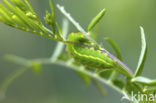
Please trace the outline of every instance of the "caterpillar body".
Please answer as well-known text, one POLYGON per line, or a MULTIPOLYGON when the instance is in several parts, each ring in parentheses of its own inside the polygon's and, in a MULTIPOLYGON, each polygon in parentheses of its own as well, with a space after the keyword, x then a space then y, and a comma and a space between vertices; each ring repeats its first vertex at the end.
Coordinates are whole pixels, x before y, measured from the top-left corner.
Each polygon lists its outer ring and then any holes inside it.
POLYGON ((73 43, 68 43, 66 47, 66 49, 70 56, 74 58, 76 62, 77 62, 86 66, 99 69, 111 69, 115 67, 116 65, 117 67, 117 62, 108 56, 107 53, 104 53, 98 48, 89 40, 86 38, 85 38, 83 34, 79 32, 80 33, 73 33, 69 34, 68 39, 68 41, 75 42, 73 43))

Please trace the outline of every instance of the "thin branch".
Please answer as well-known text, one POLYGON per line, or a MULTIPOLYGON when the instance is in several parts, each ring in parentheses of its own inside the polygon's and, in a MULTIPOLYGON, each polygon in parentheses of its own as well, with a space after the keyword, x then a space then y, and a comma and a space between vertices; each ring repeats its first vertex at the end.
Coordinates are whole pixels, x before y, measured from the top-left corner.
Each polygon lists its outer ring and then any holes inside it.
MULTIPOLYGON (((33 62, 38 62, 42 64, 42 65, 45 64, 55 64, 60 65, 64 67, 68 67, 66 68, 79 72, 81 72, 99 81, 109 86, 117 91, 122 94, 124 94, 124 90, 122 90, 114 85, 110 81, 103 78, 98 75, 97 73, 93 72, 90 71, 85 69, 81 69, 78 67, 74 65, 70 62, 66 61, 68 62, 60 61, 51 61, 51 59, 41 59, 27 60, 22 61, 21 57, 14 56, 14 57, 10 55, 11 57, 9 58, 13 57, 12 60, 13 61, 14 59, 14 63, 19 64, 19 59, 21 64, 21 62, 23 62, 22 65, 24 62, 35 63, 33 62)), ((25 63, 24 67, 26 65, 25 63)))
POLYGON ((87 34, 87 32, 80 26, 78 22, 77 22, 72 18, 68 12, 66 12, 66 9, 65 11, 64 6, 59 6, 61 5, 57 4, 58 9, 70 20, 68 21, 71 21, 76 28, 81 32, 84 34, 87 34))

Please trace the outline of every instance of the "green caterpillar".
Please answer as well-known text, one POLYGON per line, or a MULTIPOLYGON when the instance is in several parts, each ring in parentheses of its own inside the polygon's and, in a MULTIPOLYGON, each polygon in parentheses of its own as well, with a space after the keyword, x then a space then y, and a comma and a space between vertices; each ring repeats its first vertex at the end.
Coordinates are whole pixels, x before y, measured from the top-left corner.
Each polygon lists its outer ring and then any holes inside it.
POLYGON ((117 62, 111 58, 109 57, 108 56, 106 53, 102 53, 102 52, 96 45, 86 38, 85 38, 83 34, 79 32, 80 33, 73 33, 69 34, 68 39, 68 41, 74 42, 72 43, 68 43, 66 47, 66 49, 70 56, 74 58, 75 60, 76 61, 81 64, 86 65, 84 66, 100 69, 110 69, 114 68, 117 64, 117 62))

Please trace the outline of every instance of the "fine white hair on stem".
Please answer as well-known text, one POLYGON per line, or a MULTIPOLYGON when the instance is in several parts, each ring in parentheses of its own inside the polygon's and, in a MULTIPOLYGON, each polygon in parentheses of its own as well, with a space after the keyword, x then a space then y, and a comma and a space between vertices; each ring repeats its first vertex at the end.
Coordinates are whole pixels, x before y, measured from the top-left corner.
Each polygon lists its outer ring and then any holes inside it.
POLYGON ((64 8, 64 6, 59 6, 61 5, 57 4, 57 8, 61 11, 63 15, 65 15, 68 20, 81 32, 83 33, 85 37, 97 44, 97 42, 91 38, 88 34, 88 32, 87 32, 82 28, 78 22, 74 20, 74 19, 64 8))
POLYGON ((61 5, 57 4, 57 8, 70 20, 68 21, 71 21, 76 28, 81 32, 85 34, 87 34, 87 32, 81 27, 79 23, 74 20, 71 15, 67 12, 66 11, 64 8, 64 6, 59 6, 61 5))

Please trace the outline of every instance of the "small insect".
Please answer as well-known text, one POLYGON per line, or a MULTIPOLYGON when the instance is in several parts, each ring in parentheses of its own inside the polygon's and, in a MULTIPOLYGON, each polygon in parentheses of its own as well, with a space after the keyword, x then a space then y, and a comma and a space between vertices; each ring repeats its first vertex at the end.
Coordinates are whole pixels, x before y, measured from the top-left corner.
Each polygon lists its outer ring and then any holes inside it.
POLYGON ((108 54, 103 52, 99 49, 101 48, 97 46, 92 42, 86 38, 85 39, 84 35, 80 32, 76 33, 73 33, 69 34, 68 39, 68 41, 74 42, 72 43, 68 43, 66 47, 66 49, 70 56, 74 58, 76 62, 77 62, 86 66, 89 67, 100 69, 113 69, 117 65, 116 61, 111 58, 107 55, 108 54))

